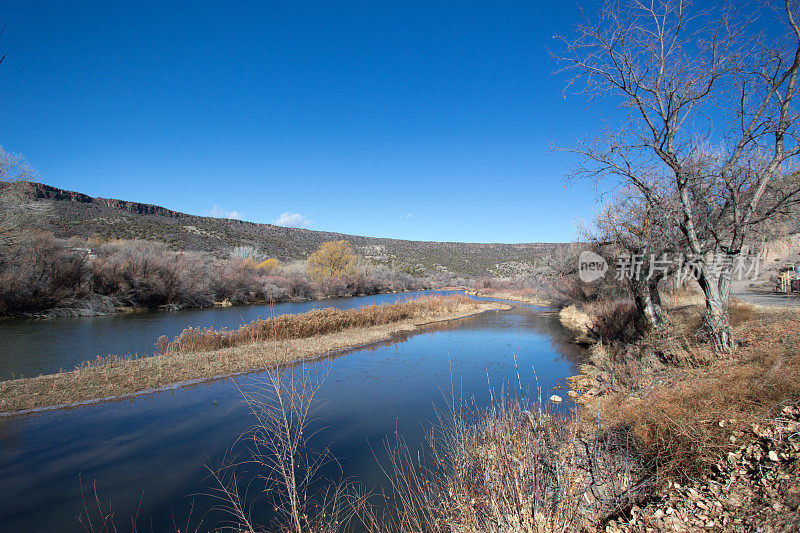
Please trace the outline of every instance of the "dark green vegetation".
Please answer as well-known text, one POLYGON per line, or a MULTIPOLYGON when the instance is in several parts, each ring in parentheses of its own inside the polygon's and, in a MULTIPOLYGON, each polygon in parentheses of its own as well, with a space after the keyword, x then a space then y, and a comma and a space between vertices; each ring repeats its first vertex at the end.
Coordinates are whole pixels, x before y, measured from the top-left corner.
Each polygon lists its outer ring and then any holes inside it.
POLYGON ((536 271, 547 272, 555 261, 567 252, 571 246, 559 243, 495 244, 424 242, 356 236, 254 223, 237 220, 195 216, 152 205, 111 199, 95 198, 77 192, 64 190, 33 182, 18 181, 10 183, 0 183, 0 220, 5 227, 10 220, 29 229, 52 232, 58 238, 79 237, 103 242, 116 239, 141 239, 165 243, 171 250, 208 252, 219 257, 227 257, 234 247, 251 245, 265 255, 282 260, 304 259, 324 242, 346 240, 351 244, 356 255, 372 263, 387 266, 418 276, 437 277, 444 281, 457 277, 512 276, 536 271))

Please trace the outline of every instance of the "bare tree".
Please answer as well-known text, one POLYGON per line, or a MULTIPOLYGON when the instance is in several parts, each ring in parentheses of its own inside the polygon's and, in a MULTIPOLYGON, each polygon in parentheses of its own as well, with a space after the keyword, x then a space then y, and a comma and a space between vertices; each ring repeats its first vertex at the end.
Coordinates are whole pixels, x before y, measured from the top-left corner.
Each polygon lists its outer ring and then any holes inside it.
POLYGON ((36 225, 31 212, 27 207, 23 192, 10 183, 25 180, 31 181, 38 178, 36 171, 22 155, 6 151, 0 144, 0 242, 9 246, 17 243, 22 239, 30 235, 36 225))
POLYGON ((658 287, 661 280, 674 272, 674 267, 669 260, 673 255, 678 247, 674 217, 670 217, 660 205, 657 213, 654 205, 644 199, 634 190, 630 190, 605 206, 595 218, 596 231, 591 237, 609 253, 607 259, 613 259, 615 255, 619 260, 628 262, 625 269, 618 270, 617 274, 626 280, 645 325, 654 328, 660 328, 663 322, 663 318, 660 295, 658 287))
POLYGON ((796 22, 797 1, 786 0, 780 10, 766 2, 751 9, 728 6, 699 9, 689 0, 626 0, 607 2, 597 23, 581 23, 573 40, 564 39, 563 70, 574 74, 568 85, 580 80, 589 98, 610 96, 620 103, 626 119, 617 127, 606 126, 599 134, 569 149, 583 157, 574 175, 597 178, 610 176, 635 189, 655 214, 666 205, 677 207, 677 225, 688 253, 692 255, 696 266, 693 272, 706 297, 706 324, 716 350, 724 352, 735 348, 728 310, 732 263, 759 228, 785 206, 798 200, 798 188, 768 192, 776 176, 790 174, 790 160, 800 152, 798 140, 797 77, 800 64, 800 30, 796 22))
POLYGON ((37 174, 33 168, 24 157, 19 154, 6 151, 0 144, 0 181, 8 182, 22 180, 32 180, 36 178, 37 174))

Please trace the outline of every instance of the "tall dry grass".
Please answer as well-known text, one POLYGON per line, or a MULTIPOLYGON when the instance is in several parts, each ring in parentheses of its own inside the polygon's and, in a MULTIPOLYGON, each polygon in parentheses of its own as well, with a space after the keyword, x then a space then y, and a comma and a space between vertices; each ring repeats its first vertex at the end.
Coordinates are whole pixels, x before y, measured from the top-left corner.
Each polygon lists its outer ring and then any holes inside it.
POLYGON ((605 345, 596 347, 591 357, 609 393, 586 401, 585 413, 600 417, 607 427, 628 429, 636 439, 641 460, 652 470, 655 479, 693 478, 707 472, 723 454, 741 444, 742 436, 749 434, 750 424, 772 418, 776 410, 786 402, 800 402, 800 314, 795 310, 758 308, 739 302, 732 302, 731 308, 735 334, 741 345, 735 354, 722 359, 702 338, 691 333, 701 321, 702 307, 684 308, 681 314, 672 313, 672 331, 645 339, 636 346, 613 347, 605 345))
POLYGON ((458 306, 473 301, 463 296, 449 296, 447 297, 427 297, 386 305, 373 305, 357 309, 342 310, 333 308, 319 309, 296 315, 283 315, 266 319, 258 319, 235 330, 218 330, 211 328, 188 328, 170 342, 165 336, 159 339, 157 345, 160 353, 189 353, 215 350, 257 342, 306 338, 318 335, 337 332, 352 328, 361 328, 387 324, 417 317, 435 314, 443 314, 451 312, 458 306))
POLYGON ((487 409, 477 409, 462 400, 452 401, 448 412, 429 433, 427 455, 412 451, 399 435, 389 448, 391 460, 386 471, 392 486, 383 512, 362 513, 367 529, 374 532, 532 532, 591 531, 598 527, 605 517, 635 502, 643 486, 639 482, 642 472, 629 449, 630 443, 622 432, 585 435, 570 414, 549 412, 539 404, 519 395, 498 397, 487 409))

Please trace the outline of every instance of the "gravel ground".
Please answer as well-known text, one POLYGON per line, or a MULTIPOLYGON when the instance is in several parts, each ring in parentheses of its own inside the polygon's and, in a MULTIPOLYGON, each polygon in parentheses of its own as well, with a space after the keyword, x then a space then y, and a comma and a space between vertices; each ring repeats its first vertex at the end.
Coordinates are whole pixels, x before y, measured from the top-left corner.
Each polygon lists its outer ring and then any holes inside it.
MULTIPOLYGON (((750 433, 739 432, 731 437, 732 442, 742 442, 741 446, 720 459, 709 477, 686 485, 670 482, 665 494, 642 508, 634 506, 628 514, 608 523, 606 532, 636 532, 669 531, 781 532, 800 531, 800 408, 789 404, 782 408, 774 419, 758 424, 752 424, 750 433)), ((717 423, 724 425, 726 421, 722 420, 717 423)))

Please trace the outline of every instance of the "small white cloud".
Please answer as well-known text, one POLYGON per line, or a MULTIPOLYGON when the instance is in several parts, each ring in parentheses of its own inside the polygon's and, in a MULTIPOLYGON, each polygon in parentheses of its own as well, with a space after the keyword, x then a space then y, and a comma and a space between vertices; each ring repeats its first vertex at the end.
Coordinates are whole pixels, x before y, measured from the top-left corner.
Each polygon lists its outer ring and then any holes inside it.
POLYGON ((410 212, 404 215, 401 215, 401 219, 413 218, 415 215, 412 213, 410 212))
POLYGON ((275 225, 298 228, 307 228, 312 226, 313 222, 300 213, 292 213, 287 211, 283 213, 277 218, 272 221, 275 225))
POLYGON ((244 214, 237 211, 226 211, 220 207, 216 205, 214 205, 211 210, 210 213, 212 217, 221 218, 227 218, 232 219, 243 220, 244 214))

